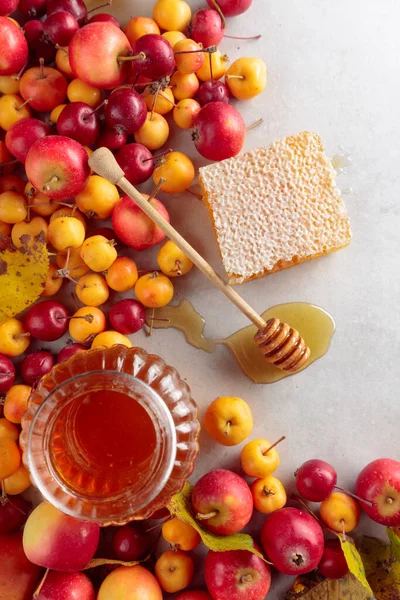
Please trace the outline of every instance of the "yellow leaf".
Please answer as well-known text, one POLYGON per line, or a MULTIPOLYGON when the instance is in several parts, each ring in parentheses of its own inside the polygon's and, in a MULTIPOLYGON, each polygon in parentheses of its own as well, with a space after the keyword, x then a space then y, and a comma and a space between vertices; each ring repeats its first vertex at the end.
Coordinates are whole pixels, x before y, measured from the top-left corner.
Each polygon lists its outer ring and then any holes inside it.
POLYGON ((400 538, 395 531, 391 528, 387 528, 387 531, 390 542, 392 554, 395 559, 400 563, 400 538))
POLYGON ((368 580, 375 594, 376 600, 400 600, 400 562, 393 562, 390 546, 375 538, 364 536, 360 547, 360 551, 365 568, 368 580))
POLYGON ((252 537, 246 534, 238 534, 226 536, 215 535, 204 530, 194 518, 190 499, 193 487, 189 482, 186 482, 182 491, 171 498, 167 506, 171 513, 197 530, 201 537, 204 544, 210 549, 217 552, 232 550, 247 550, 265 560, 262 554, 254 548, 254 542, 252 537))
POLYGON ((93 568, 106 565, 132 566, 137 565, 148 560, 149 556, 141 560, 135 561, 130 561, 130 562, 119 560, 96 558, 91 560, 86 566, 83 570, 87 570, 93 568))
POLYGON ((337 580, 332 580, 326 579, 321 582, 314 581, 312 573, 304 576, 303 583, 298 587, 299 591, 296 590, 296 586, 290 590, 285 597, 285 600, 295 600, 298 598, 302 600, 369 600, 372 596, 372 592, 368 591, 353 575, 349 574, 342 578, 337 580))
POLYGON ((17 249, 12 246, 9 238, 0 235, 0 324, 21 312, 36 301, 44 289, 49 266, 49 259, 44 237, 41 233, 36 239, 29 236, 23 236, 23 246, 17 249))
POLYGON ((365 588, 372 594, 371 588, 367 580, 365 570, 362 559, 355 545, 348 541, 343 541, 342 537, 338 536, 340 541, 343 552, 350 571, 365 588))

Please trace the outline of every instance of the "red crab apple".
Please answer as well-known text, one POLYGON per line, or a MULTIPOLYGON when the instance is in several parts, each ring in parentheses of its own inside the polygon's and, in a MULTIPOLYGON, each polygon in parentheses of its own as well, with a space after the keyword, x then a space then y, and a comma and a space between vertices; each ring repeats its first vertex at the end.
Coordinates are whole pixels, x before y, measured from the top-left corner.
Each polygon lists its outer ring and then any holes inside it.
POLYGON ((20 82, 20 93, 23 99, 35 110, 42 112, 50 111, 63 102, 67 94, 68 83, 65 77, 56 69, 42 65, 28 69, 22 76, 20 82))
POLYGON ((159 79, 171 74, 175 67, 175 58, 173 50, 168 40, 157 34, 146 34, 137 39, 134 45, 133 51, 135 58, 135 66, 136 72, 150 79, 159 79))
POLYGON ((179 594, 173 599, 175 600, 212 600, 211 596, 207 592, 198 590, 189 590, 187 591, 182 592, 179 594))
POLYGON ((141 144, 133 143, 127 145, 120 149, 116 156, 116 160, 125 174, 125 176, 134 186, 145 182, 150 178, 154 170, 154 158, 150 151, 144 146, 141 144))
POLYGON ((88 20, 88 23, 101 22, 109 22, 113 24, 117 27, 121 29, 122 29, 121 25, 117 19, 113 16, 109 14, 105 13, 98 13, 94 15, 88 20))
POLYGON ((329 579, 339 579, 345 576, 349 571, 349 570, 339 539, 326 540, 322 558, 318 566, 318 571, 325 577, 329 579))
POLYGON ((116 129, 119 131, 125 131, 130 135, 142 127, 146 119, 147 113, 147 108, 142 96, 132 89, 128 88, 121 88, 116 90, 109 96, 107 104, 104 111, 105 120, 108 127, 116 129))
POLYGON ((191 38, 198 43, 202 44, 204 48, 220 44, 224 36, 224 29, 221 17, 217 11, 215 10, 203 8, 196 12, 193 16, 190 28, 191 38))
POLYGON ((298 509, 289 507, 281 509, 271 514, 266 520, 262 529, 262 545, 267 555, 278 571, 288 575, 299 575, 310 572, 316 568, 321 560, 324 548, 324 536, 320 525, 314 517, 298 509))
POLYGON ((0 16, 7 16, 11 14, 17 9, 18 5, 18 0, 1 0, 0 3, 0 16))
POLYGON ((33 143, 37 140, 51 134, 53 129, 50 126, 39 120, 34 118, 28 118, 15 122, 6 133, 5 141, 7 148, 21 163, 25 163, 26 157, 29 150, 33 143))
POLYGON ((21 365, 20 370, 23 380, 29 385, 34 385, 37 381, 51 370, 55 363, 54 358, 48 351, 40 350, 26 355, 21 365))
POLYGON ((13 22, 5 16, 0 16, 0 75, 11 75, 19 72, 28 61, 28 43, 21 29, 13 22))
POLYGON ((90 172, 88 161, 88 156, 84 147, 74 140, 64 136, 48 136, 35 142, 30 149, 26 158, 25 166, 28 179, 36 189, 55 200, 64 200, 75 196, 85 188, 90 172))
POLYGON ((75 572, 83 569, 93 557, 98 546, 100 531, 100 526, 92 522, 79 521, 63 513, 47 502, 42 502, 33 511, 26 522, 23 534, 23 545, 26 556, 33 563, 47 568, 68 573, 75 572))
POLYGON ((219 469, 210 472, 203 476, 196 484, 193 489, 191 499, 195 515, 205 528, 213 533, 224 535, 234 534, 240 531, 247 525, 251 518, 253 510, 253 500, 249 486, 242 477, 231 471, 223 469, 219 469))
POLYGON ((97 112, 90 106, 83 102, 71 102, 64 107, 57 121, 57 130, 59 134, 73 139, 83 145, 90 146, 96 142, 99 134, 99 118, 97 112))
POLYGON ((110 22, 95 22, 86 25, 76 32, 69 45, 69 58, 72 69, 76 77, 88 84, 101 89, 112 89, 122 84, 131 70, 130 61, 119 61, 118 59, 132 54, 132 49, 127 37, 120 29, 110 22), (99 48, 103 50, 99 56, 99 48))
POLYGON ((213 102, 218 102, 229 103, 230 97, 230 93, 228 87, 224 82, 215 80, 209 80, 201 84, 196 98, 200 105, 203 106, 206 104, 213 102))
POLYGON ((198 113, 195 118, 194 124, 194 128, 192 136, 196 147, 201 155, 210 160, 219 161, 236 156, 242 149, 244 142, 246 130, 245 122, 239 112, 232 106, 223 102, 212 102, 205 105, 198 113))
POLYGON ((24 552, 22 542, 22 532, 17 532, 6 535, 0 535, 0 598, 7 600, 27 600, 31 599, 41 575, 43 569, 29 561, 24 552))
POLYGON ((83 573, 65 573, 54 571, 50 571, 47 575, 38 595, 36 596, 36 600, 95 600, 95 592, 92 584, 89 578, 83 573))
POLYGON ((128 134, 124 131, 119 131, 116 129, 106 127, 102 129, 96 145, 99 147, 105 147, 111 150, 117 150, 125 146, 128 138, 128 134))
POLYGON ((135 333, 142 328, 146 320, 146 311, 143 305, 136 300, 127 298, 116 302, 111 309, 109 315, 109 317, 112 328, 121 333, 128 335, 135 333))
POLYGON ((71 13, 75 18, 81 26, 85 23, 87 16, 87 9, 85 4, 83 0, 47 0, 46 11, 48 16, 49 15, 55 12, 64 11, 71 13))
POLYGON ((235 550, 233 551, 215 552, 209 551, 206 558, 205 567, 205 579, 207 587, 212 597, 219 600, 264 600, 269 590, 271 581, 271 574, 269 566, 259 557, 249 551, 241 550, 235 550))
POLYGON ((24 24, 24 30, 26 39, 28 43, 30 54, 34 61, 38 63, 41 57, 46 65, 54 60, 56 53, 56 49, 54 45, 44 37, 44 26, 43 22, 37 19, 33 19, 24 24))
POLYGON ((44 33, 53 43, 62 46, 67 46, 75 33, 79 30, 79 25, 77 20, 70 12, 64 11, 58 11, 49 15, 44 23, 44 33))
MULTIPOLYGON (((26 17, 30 19, 35 19, 45 14, 46 10, 46 0, 20 0, 18 7, 19 11, 26 17)), ((25 24, 24 27, 25 30, 25 24)))
POLYGON ((302 464, 296 472, 296 486, 298 491, 307 501, 316 502, 321 502, 329 497, 333 493, 337 480, 337 474, 334 468, 328 463, 319 459, 311 459, 302 464))
MULTIPOLYGON (((159 243, 166 237, 162 231, 135 203, 129 196, 124 196, 119 201, 115 207, 112 214, 112 224, 117 237, 126 245, 138 251, 142 251, 159 243)), ((166 208, 156 197, 150 200, 153 207, 169 222, 170 218, 166 208)), ((143 193, 144 198, 149 197, 143 193)))
POLYGON ((30 512, 31 506, 21 495, 14 495, 13 496, 5 497, 5 501, 0 505, 0 535, 12 533, 20 529, 25 522, 30 512))
MULTIPOLYGON (((250 7, 252 3, 252 0, 217 0, 218 5, 225 17, 232 17, 237 16, 247 11, 250 7)), ((208 5, 212 8, 215 8, 215 0, 207 0, 208 5)))
POLYGON ((73 343, 75 344, 70 344, 61 349, 57 357, 57 363, 59 363, 65 361, 78 352, 83 351, 87 349, 83 344, 77 343, 73 343))
MULTIPOLYGON (((26 327, 29 333, 35 338, 42 341, 55 341, 64 335, 68 328, 68 310, 61 304, 54 300, 46 300, 30 307, 26 315, 25 320, 26 327)), ((25 360, 27 360, 30 355, 28 355, 25 360)), ((49 353, 45 352, 46 356, 49 353)))
POLYGON ((7 392, 11 388, 14 383, 16 375, 16 370, 13 364, 8 357, 7 358, 4 354, 0 354, 0 393, 2 394, 7 392))
POLYGON ((400 462, 389 458, 382 458, 373 461, 366 466, 360 473, 356 481, 355 492, 357 496, 370 502, 372 506, 366 503, 362 503, 362 507, 369 517, 378 523, 391 527, 396 527, 400 526, 400 462))

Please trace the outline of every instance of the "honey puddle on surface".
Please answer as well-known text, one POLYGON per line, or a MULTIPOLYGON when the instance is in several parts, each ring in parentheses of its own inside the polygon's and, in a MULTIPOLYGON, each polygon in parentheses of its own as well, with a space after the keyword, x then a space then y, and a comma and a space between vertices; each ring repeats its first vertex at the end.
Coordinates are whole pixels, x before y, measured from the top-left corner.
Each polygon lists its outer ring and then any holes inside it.
MULTIPOLYGON (((188 300, 184 300, 177 306, 167 306, 155 311, 154 329, 165 329, 172 328, 181 331, 190 345, 207 352, 212 352, 217 345, 225 345, 230 351, 243 372, 257 384, 273 383, 291 375, 267 363, 261 354, 254 340, 257 329, 254 325, 250 325, 223 339, 210 340, 204 337, 205 320, 195 309, 188 300)), ((265 311, 262 316, 266 321, 273 316, 289 324, 293 328, 298 330, 311 350, 311 356, 304 369, 315 361, 325 355, 328 350, 335 331, 335 323, 333 317, 321 308, 312 304, 301 302, 276 305, 265 311)))

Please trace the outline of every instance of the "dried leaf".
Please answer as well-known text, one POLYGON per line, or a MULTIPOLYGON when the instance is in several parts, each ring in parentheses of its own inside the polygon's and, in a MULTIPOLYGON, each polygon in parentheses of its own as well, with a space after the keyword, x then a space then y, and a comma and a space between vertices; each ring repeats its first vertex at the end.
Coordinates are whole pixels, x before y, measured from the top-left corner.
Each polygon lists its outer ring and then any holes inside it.
POLYGON ((210 533, 204 530, 194 518, 190 499, 193 487, 189 482, 186 482, 182 491, 171 498, 167 506, 171 513, 183 521, 189 524, 197 530, 201 537, 204 544, 210 549, 217 552, 232 550, 247 550, 265 560, 262 554, 254 548, 254 542, 252 537, 246 534, 238 534, 227 536, 221 536, 210 533))
POLYGON ((364 536, 360 548, 360 552, 365 568, 368 580, 376 596, 377 600, 400 600, 400 563, 393 561, 390 546, 375 538, 364 536))
POLYGON ((148 556, 143 559, 136 561, 131 561, 129 562, 120 560, 116 560, 105 558, 104 559, 100 558, 96 558, 91 560, 86 566, 83 570, 86 570, 106 565, 130 566, 134 566, 139 564, 148 560, 149 556, 148 556))
POLYGON ((390 542, 392 555, 400 564, 400 538, 398 534, 397 535, 398 528, 396 531, 391 528, 387 528, 387 531, 390 542))
POLYGON ((340 541, 343 552, 350 571, 363 586, 372 594, 371 588, 367 580, 364 565, 361 557, 357 549, 354 544, 349 541, 343 541, 342 537, 338 536, 340 541))
POLYGON ((44 289, 49 266, 49 259, 44 237, 41 233, 38 237, 24 236, 22 248, 15 248, 9 243, 9 239, 1 235, 0 246, 0 323, 18 314, 36 301, 44 289))
MULTIPOLYGON (((368 591, 353 575, 349 574, 343 578, 338 580, 326 580, 316 585, 312 581, 311 589, 297 593, 294 591, 289 591, 284 600, 294 600, 298 598, 302 600, 368 600, 374 597, 371 591, 368 591)), ((307 581, 304 581, 305 587, 307 590, 307 581)))

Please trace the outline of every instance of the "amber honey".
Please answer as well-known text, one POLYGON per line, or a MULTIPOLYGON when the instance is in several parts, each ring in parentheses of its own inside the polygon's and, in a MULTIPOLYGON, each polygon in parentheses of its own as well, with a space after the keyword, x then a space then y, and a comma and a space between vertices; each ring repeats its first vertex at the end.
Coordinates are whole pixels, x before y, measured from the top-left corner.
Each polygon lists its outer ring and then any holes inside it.
POLYGON ((58 474, 70 487, 80 491, 89 491, 99 497, 120 491, 134 479, 140 478, 141 471, 150 467, 151 457, 155 451, 157 440, 155 428, 151 418, 143 406, 129 395, 111 390, 98 390, 79 395, 61 410, 54 427, 54 437, 52 458, 54 467, 58 474))

